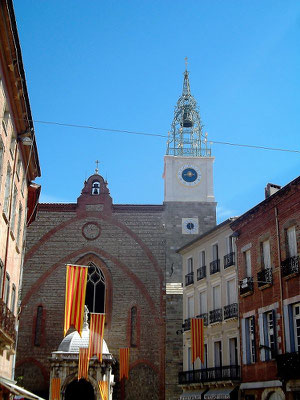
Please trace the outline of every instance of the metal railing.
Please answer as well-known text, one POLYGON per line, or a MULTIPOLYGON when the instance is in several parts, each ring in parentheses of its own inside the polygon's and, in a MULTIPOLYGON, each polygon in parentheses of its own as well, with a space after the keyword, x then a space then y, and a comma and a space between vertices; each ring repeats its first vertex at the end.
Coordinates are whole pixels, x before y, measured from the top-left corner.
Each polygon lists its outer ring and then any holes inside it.
POLYGON ((222 308, 218 308, 220 309, 215 309, 210 311, 209 314, 209 321, 210 323, 221 322, 223 318, 222 312, 222 308))
POLYGON ((16 319, 12 312, 9 309, 2 299, 0 299, 0 329, 4 334, 10 338, 12 342, 15 342, 16 338, 16 332, 15 327, 16 319))
POLYGON ((186 319, 185 319, 183 324, 182 325, 183 331, 187 331, 191 329, 191 320, 192 319, 188 318, 186 319))
POLYGON ((238 317, 238 304, 236 303, 232 303, 232 304, 224 306, 224 320, 231 318, 234 318, 238 317))
POLYGON ((204 326, 207 326, 208 324, 208 313, 203 313, 198 315, 195 317, 203 319, 204 326))
POLYGON ((220 271, 220 261, 221 260, 217 259, 211 262, 210 263, 210 274, 212 274, 216 273, 220 271))
POLYGON ((203 267, 199 267, 197 270, 197 280, 200 280, 206 277, 206 266, 201 266, 203 267))
POLYGON ((244 278, 240 283, 240 295, 246 294, 252 292, 253 292, 253 277, 246 277, 248 278, 244 278))
POLYGON ((179 373, 179 384, 186 384, 206 382, 211 382, 223 380, 233 380, 240 381, 240 365, 231 365, 229 366, 225 366, 195 370, 184 371, 179 373))
POLYGON ((257 275, 258 287, 261 287, 267 285, 271 285, 273 281, 272 270, 271 268, 266 268, 268 269, 264 269, 258 272, 257 275))
POLYGON ((225 269, 235 264, 235 252, 232 252, 224 256, 224 269, 225 269))
POLYGON ((282 276, 286 277, 287 276, 297 273, 299 273, 299 256, 293 256, 295 257, 290 257, 284 260, 281 265, 282 276))
POLYGON ((186 286, 190 285, 194 283, 194 272, 191 272, 185 275, 185 286, 186 286))

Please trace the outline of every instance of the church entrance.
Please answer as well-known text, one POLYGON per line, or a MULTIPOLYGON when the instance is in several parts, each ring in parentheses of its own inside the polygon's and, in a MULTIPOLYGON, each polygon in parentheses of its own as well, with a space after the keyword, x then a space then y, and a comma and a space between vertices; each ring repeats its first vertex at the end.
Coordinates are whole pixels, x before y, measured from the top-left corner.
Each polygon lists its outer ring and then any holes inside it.
POLYGON ((95 396, 93 386, 89 382, 84 379, 80 379, 82 380, 75 380, 70 383, 67 387, 65 393, 65 400, 95 400, 95 396))

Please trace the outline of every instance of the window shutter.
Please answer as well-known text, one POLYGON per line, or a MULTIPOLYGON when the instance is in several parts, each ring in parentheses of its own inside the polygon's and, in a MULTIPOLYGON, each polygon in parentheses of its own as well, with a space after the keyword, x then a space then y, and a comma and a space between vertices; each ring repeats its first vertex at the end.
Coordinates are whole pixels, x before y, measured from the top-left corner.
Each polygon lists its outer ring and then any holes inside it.
POLYGON ((273 359, 277 354, 278 349, 277 340, 277 330, 276 313, 276 309, 272 310, 273 327, 274 343, 274 347, 272 357, 273 359))
MULTIPOLYGON (((260 343, 261 345, 265 345, 264 332, 263 314, 259 314, 258 321, 259 319, 259 329, 260 343)), ((263 348, 261 348, 260 351, 260 357, 261 361, 265 361, 266 359, 265 349, 263 348)))
MULTIPOLYGON (((246 329, 246 319, 243 318, 242 321, 242 354, 243 364, 246 364, 247 362, 247 356, 246 352, 247 346, 246 329)), ((249 326, 248 328, 248 333, 249 331, 249 326)), ((249 343, 249 340, 248 341, 249 343)))
POLYGON ((250 343, 250 331, 249 320, 248 318, 244 321, 246 322, 245 326, 246 330, 246 337, 245 335, 246 341, 246 363, 249 364, 251 363, 250 343))
MULTIPOLYGON (((268 333, 269 330, 267 317, 267 313, 264 313, 263 315, 264 339, 264 344, 265 346, 269 346, 269 342, 268 333)), ((270 359, 270 352, 266 347, 265 352, 265 361, 271 360, 270 359)))
POLYGON ((250 317, 252 318, 253 326, 254 344, 254 359, 255 363, 257 361, 256 350, 256 333, 255 320, 255 316, 250 317))
POLYGON ((289 321, 290 339, 290 350, 291 352, 295 352, 295 343, 294 330, 294 326, 293 309, 291 304, 289 305, 288 306, 289 321))
POLYGON ((284 305, 283 308, 284 320, 285 338, 286 352, 291 352, 290 332, 289 321, 289 310, 288 305, 284 305))

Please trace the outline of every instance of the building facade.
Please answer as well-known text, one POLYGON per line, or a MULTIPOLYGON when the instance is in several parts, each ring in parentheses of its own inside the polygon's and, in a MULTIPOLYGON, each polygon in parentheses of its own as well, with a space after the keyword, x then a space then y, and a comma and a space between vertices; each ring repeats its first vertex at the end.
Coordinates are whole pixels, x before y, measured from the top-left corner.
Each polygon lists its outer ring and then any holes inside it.
POLYGON ((240 324, 242 365, 241 397, 248 400, 261 399, 299 399, 300 393, 300 284, 299 273, 300 211, 300 179, 299 177, 282 188, 269 184, 266 189, 266 199, 233 222, 231 226, 237 237, 236 243, 238 272, 240 285, 239 292, 240 324))
POLYGON ((177 251, 182 255, 184 288, 183 292, 183 371, 179 373, 179 383, 183 390, 181 399, 237 399, 240 376, 238 315, 237 292, 237 273, 235 259, 235 242, 230 225, 234 218, 230 218, 209 231, 193 240, 177 251), (204 359, 202 363, 198 358, 192 365, 191 348, 191 318, 202 318, 204 322, 204 359))
POLYGON ((0 125, 0 265, 0 398, 8 398, 10 392, 10 384, 14 384, 14 366, 17 335, 18 298, 22 277, 22 271, 26 226, 34 220, 40 187, 32 182, 36 177, 41 176, 33 126, 20 47, 12 2, 8 0, 0 3, 0 125))
POLYGON ((74 204, 40 204, 36 220, 29 229, 25 261, 17 365, 17 375, 22 377, 25 387, 46 396, 49 385, 49 357, 62 341, 66 263, 89 265, 86 304, 90 311, 106 312, 105 339, 112 354, 118 360, 119 347, 130 347, 130 376, 124 387, 120 387, 118 376, 118 361, 114 366, 115 381, 114 398, 139 399, 177 399, 182 391, 178 386, 178 374, 182 361, 182 349, 181 338, 175 333, 182 325, 182 274, 180 257, 175 250, 196 235, 203 233, 215 225, 216 205, 214 201, 212 167, 213 160, 204 137, 196 103, 190 92, 188 71, 184 72, 183 92, 178 101, 168 143, 164 174, 165 190, 164 203, 160 205, 138 205, 114 204, 110 195, 107 183, 97 171, 84 184, 83 191, 74 204))

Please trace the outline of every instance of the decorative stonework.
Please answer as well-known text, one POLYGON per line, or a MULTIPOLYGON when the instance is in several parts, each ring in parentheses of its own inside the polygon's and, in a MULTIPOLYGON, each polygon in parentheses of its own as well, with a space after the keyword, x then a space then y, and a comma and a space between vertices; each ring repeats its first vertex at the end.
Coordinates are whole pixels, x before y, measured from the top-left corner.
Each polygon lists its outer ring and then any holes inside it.
POLYGON ((95 222, 88 222, 84 224, 82 228, 82 235, 83 235, 85 239, 90 240, 90 241, 95 240, 100 236, 101 232, 101 228, 99 224, 95 222))

